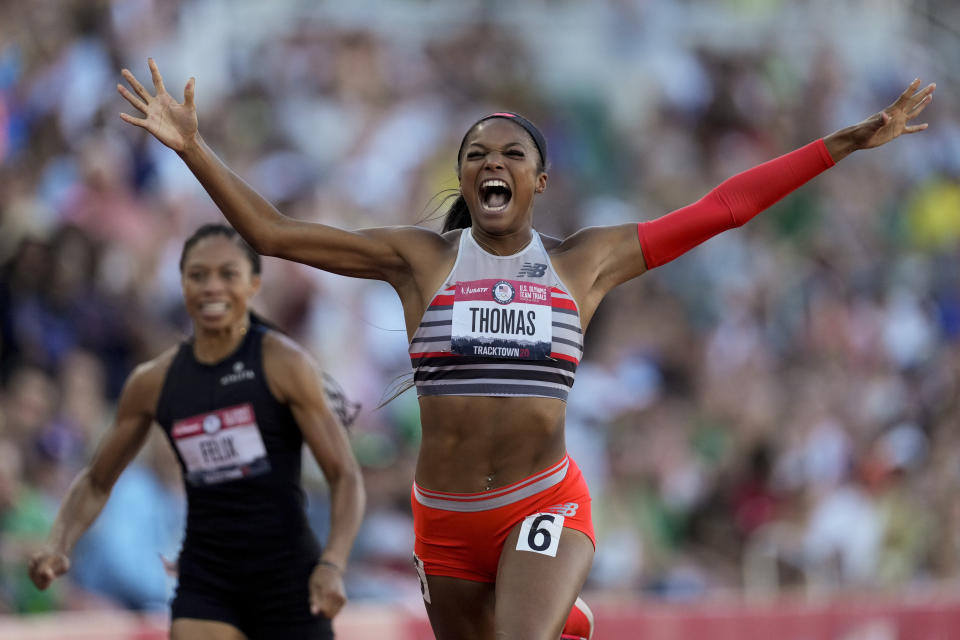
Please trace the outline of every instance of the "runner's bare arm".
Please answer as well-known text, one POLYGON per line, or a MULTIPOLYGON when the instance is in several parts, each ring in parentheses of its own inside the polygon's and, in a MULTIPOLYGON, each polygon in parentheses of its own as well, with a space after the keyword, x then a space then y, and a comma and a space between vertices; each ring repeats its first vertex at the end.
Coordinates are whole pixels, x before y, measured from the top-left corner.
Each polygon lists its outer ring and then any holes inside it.
POLYGON ((410 274, 410 254, 421 254, 435 246, 438 235, 429 230, 413 227, 382 228, 349 231, 322 224, 300 221, 283 215, 223 163, 200 136, 194 99, 195 81, 192 77, 186 84, 183 103, 177 102, 166 90, 156 63, 150 58, 149 63, 155 94, 151 94, 126 68, 121 74, 133 90, 117 84, 118 91, 143 117, 120 114, 124 121, 144 129, 180 155, 231 224, 258 253, 292 260, 343 275, 384 280, 396 285, 410 274))
POLYGON ((163 375, 157 360, 139 366, 129 377, 121 394, 113 424, 101 441, 89 465, 79 473, 71 485, 58 512, 44 548, 31 558, 29 569, 30 576, 37 588, 44 589, 57 577, 69 570, 69 557, 77 541, 92 524, 102 510, 118 477, 140 450, 148 436, 163 375))
POLYGON ((272 331, 264 341, 264 365, 270 387, 279 401, 288 404, 308 446, 319 464, 330 487, 331 495, 331 529, 322 557, 344 569, 363 515, 365 496, 360 468, 353 454, 346 432, 326 403, 320 371, 308 354, 291 339, 272 331))
POLYGON ((206 144, 199 135, 180 155, 231 224, 258 253, 291 260, 341 275, 386 281, 393 284, 410 275, 411 265, 407 255, 409 250, 423 251, 431 246, 433 231, 411 226, 375 228, 351 231, 319 223, 301 221, 285 216, 224 164, 206 144))
POLYGON ((279 401, 288 404, 307 444, 321 468, 330 488, 330 531, 321 556, 309 579, 310 609, 314 615, 321 614, 333 619, 346 603, 346 592, 343 581, 343 573, 364 512, 365 496, 361 474, 344 429, 326 403, 320 372, 308 354, 293 341, 278 333, 270 332, 264 342, 264 366, 269 387, 279 401))

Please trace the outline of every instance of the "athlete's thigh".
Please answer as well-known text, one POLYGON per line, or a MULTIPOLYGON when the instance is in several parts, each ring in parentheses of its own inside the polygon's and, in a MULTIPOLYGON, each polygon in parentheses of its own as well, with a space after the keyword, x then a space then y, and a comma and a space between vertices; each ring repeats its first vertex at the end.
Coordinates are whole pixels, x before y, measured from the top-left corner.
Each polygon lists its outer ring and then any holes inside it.
POLYGON ((549 531, 543 529, 542 523, 534 526, 532 536, 530 530, 525 530, 525 539, 518 550, 519 536, 523 523, 519 523, 510 533, 502 551, 498 572, 495 602, 495 626, 497 639, 554 640, 559 637, 564 623, 589 573, 595 549, 589 537, 580 531, 564 527, 560 533, 554 556, 541 552, 551 550, 549 531))
POLYGON ((184 618, 178 618, 172 621, 170 632, 170 640, 247 640, 246 636, 237 628, 227 623, 215 621, 184 618))
POLYGON ((436 640, 494 640, 494 584, 444 576, 427 575, 427 588, 424 593, 425 605, 436 640))

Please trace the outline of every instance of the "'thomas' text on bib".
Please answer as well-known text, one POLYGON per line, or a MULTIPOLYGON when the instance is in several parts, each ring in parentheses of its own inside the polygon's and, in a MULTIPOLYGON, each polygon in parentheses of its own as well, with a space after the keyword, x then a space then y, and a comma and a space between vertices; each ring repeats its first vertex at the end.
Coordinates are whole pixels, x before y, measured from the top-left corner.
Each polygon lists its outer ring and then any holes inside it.
POLYGON ((546 360, 550 357, 552 338, 551 296, 549 287, 531 282, 502 279, 486 279, 456 283, 452 316, 451 351, 462 355, 539 360, 546 360))
POLYGON ((176 421, 171 430, 172 438, 186 467, 186 480, 194 485, 210 485, 246 477, 256 476, 269 471, 270 465, 252 404, 246 403, 176 421))

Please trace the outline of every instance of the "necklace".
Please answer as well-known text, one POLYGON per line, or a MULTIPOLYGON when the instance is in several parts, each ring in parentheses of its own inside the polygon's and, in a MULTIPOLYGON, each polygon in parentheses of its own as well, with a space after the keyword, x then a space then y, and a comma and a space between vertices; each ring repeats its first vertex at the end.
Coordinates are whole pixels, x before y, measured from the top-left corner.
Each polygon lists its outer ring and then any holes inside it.
POLYGON ((507 255, 513 255, 522 251, 531 243, 533 238, 532 231, 529 239, 522 247, 512 254, 503 254, 493 248, 484 242, 471 230, 471 234, 479 246, 487 252, 502 258, 507 255))
POLYGON ((482 241, 474 234, 473 236, 478 245, 486 251, 497 256, 502 256, 503 255, 482 241))

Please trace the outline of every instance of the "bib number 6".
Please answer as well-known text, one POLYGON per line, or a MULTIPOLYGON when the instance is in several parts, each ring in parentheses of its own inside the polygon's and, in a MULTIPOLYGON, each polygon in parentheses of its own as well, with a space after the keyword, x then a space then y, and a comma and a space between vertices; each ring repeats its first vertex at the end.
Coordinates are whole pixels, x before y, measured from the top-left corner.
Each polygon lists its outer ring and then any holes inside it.
POLYGON ((560 536, 563 528, 564 516, 551 513, 537 513, 526 517, 522 523, 516 548, 517 550, 533 552, 555 557, 558 548, 560 536))

